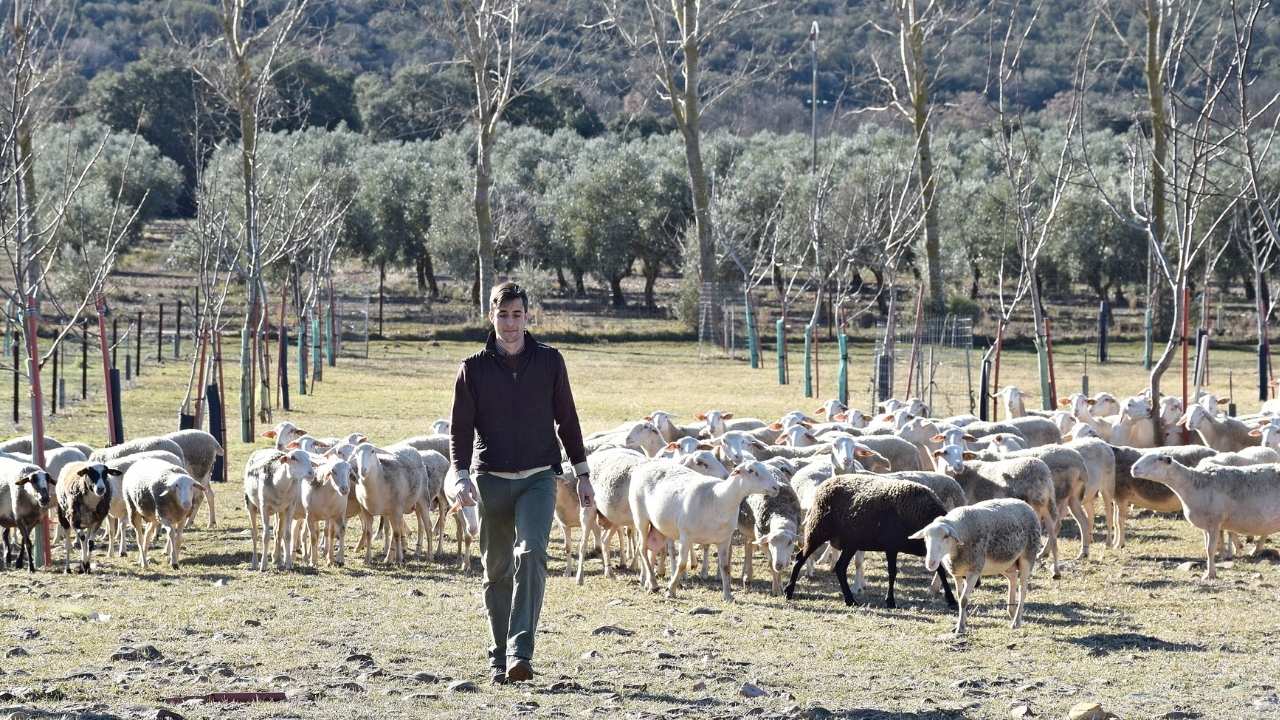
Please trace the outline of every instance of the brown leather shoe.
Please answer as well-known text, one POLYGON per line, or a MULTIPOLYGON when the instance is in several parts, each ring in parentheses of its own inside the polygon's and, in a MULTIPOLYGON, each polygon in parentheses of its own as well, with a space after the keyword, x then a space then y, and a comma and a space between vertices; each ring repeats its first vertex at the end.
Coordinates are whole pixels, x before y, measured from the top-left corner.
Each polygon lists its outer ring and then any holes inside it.
POLYGON ((533 675, 531 664, 528 660, 521 658, 513 658, 508 661, 506 672, 506 677, 509 682, 522 682, 530 680, 533 675))

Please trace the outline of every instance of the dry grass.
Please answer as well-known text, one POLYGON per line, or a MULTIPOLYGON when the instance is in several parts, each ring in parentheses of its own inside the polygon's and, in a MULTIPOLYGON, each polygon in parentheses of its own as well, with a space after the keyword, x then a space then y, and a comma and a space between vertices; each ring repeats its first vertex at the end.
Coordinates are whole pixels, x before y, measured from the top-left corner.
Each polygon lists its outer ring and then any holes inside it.
MULTIPOLYGON (((1132 522, 1128 549, 1096 554, 1089 563, 1066 562, 1059 582, 1038 571, 1024 629, 1012 632, 1004 619, 1004 580, 990 578, 976 594, 979 607, 967 639, 951 638, 954 616, 928 589, 920 563, 906 559, 895 611, 883 608, 884 562, 872 557, 864 607, 845 609, 829 572, 801 585, 794 603, 769 597, 766 573, 731 606, 720 603, 718 581, 694 582, 677 601, 641 594, 633 574, 606 581, 592 558, 583 589, 562 576, 564 553, 555 541, 536 664, 540 677, 528 686, 489 689, 483 678, 487 632, 478 577, 459 574, 452 555, 395 569, 353 558, 346 567, 260 575, 247 570, 249 543, 237 477, 250 446, 239 442, 235 414, 229 424, 232 482, 217 487, 220 526, 189 532, 180 571, 155 566, 144 574, 133 562, 96 556, 99 572, 91 577, 11 572, 0 575, 2 653, 19 646, 30 654, 4 659, 0 688, 54 688, 64 697, 29 703, 48 709, 71 707, 128 716, 162 705, 160 698, 222 690, 293 689, 295 699, 286 704, 192 706, 175 708, 187 718, 294 717, 554 717, 583 716, 796 717, 816 705, 848 718, 1008 718, 1012 702, 1029 702, 1038 717, 1060 717, 1077 701, 1095 700, 1125 718, 1153 718, 1176 709, 1216 718, 1279 717, 1276 603, 1280 569, 1273 560, 1238 560, 1210 583, 1176 566, 1201 554, 1199 534, 1182 520, 1151 517, 1132 522), (153 644, 165 657, 152 663, 109 660, 116 647, 153 644), (460 678, 477 682, 479 693, 451 692, 445 685, 460 678), (751 681, 771 695, 748 700, 737 691, 751 681), (631 636, 593 635, 604 624, 631 630, 631 636), (347 659, 356 652, 371 656, 371 667, 347 659), (441 681, 414 679, 425 672, 441 681)), ((658 343, 600 344, 564 347, 585 429, 595 430, 660 407, 683 414, 717 406, 760 417, 817 404, 801 397, 799 382, 779 388, 773 368, 753 371, 740 362, 698 357, 695 345, 658 343)), ((361 430, 382 441, 418 433, 447 410, 455 364, 475 346, 456 343, 376 343, 369 361, 345 359, 286 417, 321 434, 361 430)), ((124 394, 129 436, 172 429, 186 368, 145 366, 142 380, 124 394)), ((51 422, 51 434, 101 443, 103 414, 92 399, 51 422)), ((1145 382, 1136 365, 1125 361, 1091 371, 1093 387, 1131 393, 1145 382)), ((1031 355, 1010 352, 1001 371, 1008 381, 1033 389, 1031 355)), ((1215 354, 1215 381, 1225 392, 1226 368, 1248 377, 1250 353, 1215 354)), ((855 348, 850 390, 865 404, 866 348, 855 348)), ((946 367, 938 382, 962 398, 963 373, 946 367)), ((832 388, 834 347, 824 345, 823 389, 832 388)), ((1072 536, 1062 542, 1064 557, 1072 558, 1079 545, 1072 536)), ((1116 348, 1122 358, 1136 358, 1137 347, 1116 348)), ((1078 376, 1078 370, 1059 364, 1060 374, 1078 376)))

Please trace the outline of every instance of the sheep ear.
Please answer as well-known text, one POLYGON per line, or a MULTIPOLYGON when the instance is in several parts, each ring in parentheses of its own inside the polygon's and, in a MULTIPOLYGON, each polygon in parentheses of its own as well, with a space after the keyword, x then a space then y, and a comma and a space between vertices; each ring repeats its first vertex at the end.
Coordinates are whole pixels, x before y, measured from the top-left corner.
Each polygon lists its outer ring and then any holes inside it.
POLYGON ((666 444, 665 449, 674 450, 678 448, 678 444, 674 441, 673 441, 666 444))
POLYGON ((366 435, 360 434, 362 435, 359 435, 355 442, 358 444, 359 443, 366 442, 368 441, 368 437, 366 435))
POLYGON ((1068 442, 1070 442, 1074 440, 1074 436, 1071 434, 1067 434, 1063 436, 1063 441, 1068 442))
POLYGON ((1253 430, 1249 432, 1249 436, 1254 437, 1261 437, 1262 433, 1260 430, 1253 430))
POLYGON ((82 476, 87 477, 93 473, 93 466, 86 466, 79 470, 76 474, 82 476))
POLYGON ((644 420, 648 421, 652 421, 653 420, 653 416, 654 415, 651 414, 644 416, 644 420))
POLYGON ((971 434, 965 433, 961 438, 967 441, 976 441, 979 439, 971 434))
POLYGON ((774 422, 768 426, 768 429, 776 431, 779 431, 783 429, 782 423, 778 422, 774 422))
POLYGON ((706 418, 706 414, 702 412, 700 412, 694 415, 695 419, 704 421, 708 418, 706 418))
POLYGON ((1086 399, 1086 403, 1091 406, 1096 404, 1098 400, 1090 398, 1086 399))
POLYGON ((965 460, 972 460, 977 459, 978 455, 975 453, 968 451, 962 452, 962 458, 965 460))
POLYGON ((820 415, 825 415, 827 411, 825 406, 819 408, 815 410, 815 414, 820 415))
POLYGON ((1217 400, 1217 404, 1221 405, 1225 404, 1229 404, 1230 400, 1229 398, 1220 398, 1217 400))
POLYGON ((263 432, 261 436, 265 438, 274 439, 278 436, 274 429, 270 429, 263 432))
POLYGON ((831 416, 831 420, 832 419, 839 422, 844 422, 849 420, 849 414, 846 412, 840 412, 831 416))
POLYGON ((711 450, 718 446, 720 443, 700 443, 696 446, 698 450, 711 450))
POLYGON ((287 449, 296 449, 300 447, 300 446, 297 440, 293 440, 284 447, 287 449))
POLYGON ((893 419, 893 415, 891 414, 886 414, 882 416, 881 415, 880 420, 885 421, 892 421, 893 419))
POLYGON ((855 449, 855 457, 863 458, 870 457, 874 454, 870 450, 862 449, 855 449))
POLYGON ((1065 407, 1069 406, 1073 403, 1068 399, 1064 398, 1059 400, 1059 407, 1065 407))
POLYGON ((908 539, 919 540, 924 540, 926 536, 925 533, 928 526, 908 536, 908 539))
POLYGON ((730 412, 731 413, 723 413, 722 415, 722 419, 727 420, 731 419, 734 417, 734 413, 730 412))
POLYGON ((114 467, 109 467, 106 472, 107 475, 121 476, 125 473, 119 469, 114 467))
POLYGON ((936 457, 940 457, 943 455, 943 451, 941 450, 934 450, 932 454, 933 457, 938 458, 936 457))
POLYGON ((939 442, 944 440, 945 436, 942 434, 935 434, 930 440, 934 442, 939 442))

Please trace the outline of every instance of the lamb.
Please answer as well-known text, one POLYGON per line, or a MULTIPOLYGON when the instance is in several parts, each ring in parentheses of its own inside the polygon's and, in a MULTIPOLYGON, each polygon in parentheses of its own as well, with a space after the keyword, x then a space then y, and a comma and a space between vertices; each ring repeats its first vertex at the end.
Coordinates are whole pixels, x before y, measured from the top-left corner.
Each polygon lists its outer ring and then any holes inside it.
POLYGON ((764 461, 777 458, 792 460, 812 458, 823 455, 829 452, 831 445, 825 444, 813 445, 799 448, 787 445, 769 445, 765 450, 752 453, 757 460, 764 461))
POLYGON ((70 572, 71 536, 75 532, 81 549, 80 572, 88 574, 91 570, 90 562, 94 536, 107 516, 112 502, 112 486, 108 478, 112 475, 119 477, 123 475, 122 471, 100 464, 102 463, 72 462, 61 469, 55 488, 59 523, 64 530, 64 572, 70 572))
POLYGON ((451 437, 449 434, 432 434, 434 435, 415 436, 399 441, 394 445, 412 448, 416 450, 422 451, 433 450, 448 458, 450 452, 449 448, 451 437))
MULTIPOLYGON (((633 472, 636 467, 650 460, 641 453, 626 449, 616 448, 603 451, 589 457, 592 485, 595 492, 595 514, 588 522, 596 523, 605 530, 600 539, 600 544, 605 578, 612 577, 613 569, 609 559, 610 545, 614 536, 618 536, 620 549, 627 547, 623 531, 634 527, 629 494, 633 472)), ((585 543, 579 546, 579 568, 585 559, 585 543)), ((634 563, 634 553, 629 560, 634 563)))
POLYGON ((993 461, 978 460, 976 454, 969 452, 958 453, 952 445, 935 453, 938 472, 944 473, 956 480, 964 490, 970 504, 992 499, 1011 498, 1022 500, 1032 507, 1049 538, 1041 553, 1052 553, 1054 560, 1053 575, 1057 577, 1057 550, 1056 543, 1059 513, 1052 470, 1044 461, 1033 457, 1010 458, 993 461))
MULTIPOLYGON (((800 570, 809 558, 826 542, 839 550, 840 555, 833 568, 840 585, 846 605, 850 606, 856 603, 847 578, 848 565, 857 551, 885 551, 888 570, 889 586, 885 601, 887 607, 896 608, 894 591, 897 573, 897 555, 902 552, 924 557, 926 550, 924 542, 908 538, 946 511, 937 496, 923 485, 908 481, 867 474, 837 476, 822 484, 815 494, 813 506, 805 516, 800 547, 785 592, 787 599, 792 599, 800 570)), ((945 578, 939 572, 948 605, 953 607, 955 602, 945 578)))
POLYGON ((1155 481, 1167 486, 1178 496, 1187 521, 1204 532, 1207 564, 1204 580, 1216 578, 1215 556, 1221 532, 1225 531, 1264 537, 1280 530, 1280 470, 1272 466, 1248 467, 1219 467, 1203 471, 1189 468, 1165 453, 1152 453, 1141 458, 1132 466, 1131 473, 1134 477, 1155 481))
POLYGON ((1016 434, 1026 439, 1029 448, 1060 443, 1062 439, 1060 430, 1052 421, 1047 418, 1033 415, 1009 420, 1005 423, 1013 428, 1016 434))
MULTIPOLYGON (((724 601, 732 602, 728 562, 729 550, 737 523, 739 505, 750 494, 776 495, 780 487, 779 480, 768 467, 757 461, 739 464, 724 481, 707 478, 670 461, 650 461, 633 469, 628 495, 634 524, 644 545, 649 547, 669 537, 676 542, 677 555, 667 593, 673 597, 684 574, 693 545, 699 543, 716 544, 724 601)), ((645 554, 641 553, 643 586, 656 592, 657 586, 653 568, 645 554)))
POLYGON ((1114 535, 1116 458, 1111 446, 1101 439, 1088 437, 1069 439, 1063 446, 1076 451, 1084 459, 1088 475, 1081 502, 1088 522, 1092 526, 1095 515, 1095 503, 1100 495, 1102 499, 1104 519, 1108 543, 1114 535))
POLYGON ((699 435, 706 437, 715 437, 721 435, 728 430, 725 421, 733 419, 734 414, 730 412, 726 412, 719 410, 708 410, 710 411, 695 413, 695 418, 706 423, 706 427, 699 435))
POLYGON ((587 439, 584 444, 588 455, 608 447, 624 447, 645 452, 646 455, 653 456, 667 444, 656 426, 648 421, 639 421, 632 423, 628 423, 612 432, 587 439))
POLYGON ((698 451, 702 446, 698 439, 690 436, 686 436, 668 443, 656 454, 653 457, 660 459, 678 459, 683 456, 691 454, 698 451))
POLYGON ((1006 386, 994 395, 1001 400, 1004 409, 1005 419, 1007 420, 1024 417, 1028 415, 1025 403, 1025 394, 1017 386, 1006 386))
POLYGON ((435 434, 449 434, 451 431, 451 422, 449 419, 441 418, 434 421, 431 425, 432 433, 435 434))
MULTIPOLYGON (((1180 398, 1168 396, 1163 396, 1159 404, 1159 422, 1162 433, 1162 445, 1177 445, 1188 444, 1196 436, 1192 431, 1187 433, 1188 437, 1184 439, 1184 432, 1177 427, 1184 413, 1180 398)), ((1209 411, 1211 415, 1216 414, 1216 407, 1209 411)))
POLYGON ((1024 437, 1022 432, 1019 428, 1008 422, 990 422, 980 421, 963 426, 964 433, 974 439, 978 439, 990 435, 1001 433, 1006 433, 1024 437))
POLYGON ((268 554, 278 559, 280 569, 292 569, 294 552, 292 527, 293 515, 300 501, 301 484, 315 479, 315 471, 311 456, 303 450, 294 449, 287 452, 279 450, 260 450, 251 455, 244 469, 244 496, 246 509, 250 518, 252 544, 250 568, 267 572, 269 563, 268 554), (262 524, 262 556, 258 555, 258 521, 262 524), (273 545, 271 523, 272 516, 277 518, 273 545))
POLYGON ((164 436, 148 436, 139 438, 109 447, 96 450, 87 460, 111 465, 111 461, 130 455, 145 452, 162 450, 173 454, 182 460, 180 464, 183 468, 187 468, 187 460, 181 446, 172 440, 164 436))
MULTIPOLYGON (((573 571, 573 565, 570 559, 573 557, 571 532, 572 528, 583 528, 582 542, 585 556, 585 543, 588 536, 593 537, 598 547, 600 540, 600 528, 598 523, 594 522, 594 510, 583 511, 577 491, 576 476, 571 469, 556 478, 556 498, 554 517, 563 534, 565 555, 564 576, 569 577, 573 571)), ((576 583, 582 584, 581 561, 576 583)))
POLYGON ((1219 452, 1236 452, 1259 445, 1258 436, 1251 436, 1252 428, 1239 420, 1225 415, 1220 418, 1215 417, 1201 405, 1195 404, 1177 421, 1187 429, 1197 433, 1206 445, 1219 452))
POLYGON ((111 498, 107 521, 108 529, 108 557, 112 556, 112 540, 116 548, 115 553, 124 558, 126 549, 125 540, 125 530, 129 523, 128 515, 124 500, 122 481, 123 473, 137 461, 150 458, 160 459, 180 467, 184 464, 183 459, 167 451, 157 450, 132 454, 104 463, 111 469, 118 470, 120 475, 109 473, 108 480, 111 485, 111 498))
POLYGON ((1250 447, 1237 452, 1221 452, 1203 459, 1195 466, 1203 471, 1209 465, 1240 467, 1267 464, 1280 464, 1280 452, 1270 447, 1250 447))
POLYGON ((411 447, 399 447, 395 453, 380 451, 368 442, 358 445, 352 455, 352 464, 357 472, 356 496, 364 526, 362 541, 366 550, 366 564, 372 561, 371 531, 374 516, 380 517, 388 524, 390 532, 385 562, 404 563, 404 538, 406 530, 403 516, 414 509, 417 499, 418 468, 422 460, 411 447))
POLYGON ((1117 398, 1112 394, 1105 392, 1099 392, 1093 396, 1090 403, 1093 412, 1097 415, 1102 417, 1119 414, 1121 410, 1120 404, 1117 398))
POLYGON ((456 472, 451 466, 447 472, 444 483, 446 496, 449 507, 449 513, 455 516, 457 531, 459 564, 466 575, 471 574, 470 551, 473 541, 478 541, 480 525, 478 508, 474 500, 464 503, 459 496, 456 472))
POLYGON ((960 590, 958 620, 955 630, 956 635, 964 633, 967 616, 971 606, 970 595, 982 575, 1004 575, 1009 581, 1008 611, 1011 619, 1011 627, 1017 629, 1021 624, 1030 580, 1040 548, 1041 527, 1036 512, 1025 502, 1015 499, 992 499, 969 506, 953 509, 910 537, 924 541, 927 550, 925 565, 932 572, 942 565, 954 578, 960 590))
MULTIPOLYGON (((181 456, 185 459, 188 470, 201 490, 204 498, 208 503, 209 527, 216 527, 215 497, 211 485, 212 474, 217 458, 225 455, 224 450, 215 437, 209 433, 198 429, 187 429, 167 434, 163 437, 176 443, 182 450, 181 456)), ((200 500, 198 495, 193 510, 193 517, 198 511, 200 500)))
MULTIPOLYGON (((32 450, 32 436, 29 434, 14 437, 0 443, 0 453, 20 453, 30 455, 32 450)), ((43 448, 45 451, 63 447, 63 444, 46 434, 43 438, 43 448)))
POLYGON ((293 423, 288 421, 283 421, 274 427, 263 432, 261 437, 271 439, 275 442, 277 450, 283 450, 290 443, 308 434, 306 430, 300 428, 293 423))
POLYGON ((35 572, 31 530, 39 524, 43 513, 51 504, 50 486, 54 484, 48 473, 33 464, 4 459, 0 463, 0 527, 4 528, 4 548, 3 567, 8 568, 11 547, 9 536, 9 528, 18 530, 19 551, 16 563, 20 568, 24 557, 27 561, 28 571, 35 572))
MULTIPOLYGON (((1092 537, 1092 527, 1091 516, 1086 516, 1082 502, 1085 490, 1089 482, 1089 471, 1083 457, 1073 449, 1060 445, 1047 445, 1024 450, 979 453, 979 459, 990 460, 1014 457, 1033 457, 1044 461, 1051 469, 1055 490, 1055 500, 1059 514, 1056 520, 1055 530, 1061 523, 1061 514, 1068 510, 1076 521, 1081 534, 1082 544, 1077 559, 1087 559, 1092 537)), ((1055 556, 1053 567, 1056 578, 1058 568, 1055 556)))
POLYGON ((892 472, 926 470, 928 466, 921 466, 921 459, 915 445, 908 441, 896 436, 890 435, 879 436, 875 435, 864 435, 857 438, 858 444, 868 450, 874 451, 888 460, 892 472))
POLYGON ((1134 477, 1131 472, 1133 466, 1145 453, 1156 452, 1167 454, 1185 465, 1191 466, 1217 453, 1211 448, 1200 446, 1186 446, 1143 449, 1111 444, 1116 461, 1116 484, 1115 499, 1116 503, 1115 534, 1112 544, 1117 549, 1124 548, 1129 507, 1133 505, 1161 512, 1177 512, 1182 509, 1179 499, 1167 486, 1142 478, 1134 477))
MULTIPOLYGON (((765 551, 772 579, 770 593, 774 597, 781 592, 781 578, 793 556, 796 542, 803 517, 797 494, 790 486, 782 485, 774 497, 754 494, 747 497, 746 501, 754 521, 753 534, 755 544, 765 551)), ((749 554, 745 569, 746 583, 750 583, 753 572, 753 563, 749 554)))
POLYGON ((1144 396, 1132 396, 1124 402, 1121 412, 1115 421, 1109 443, 1144 448, 1156 447, 1158 441, 1163 437, 1151 415, 1151 406, 1144 396))
MULTIPOLYGON (((61 476, 61 471, 68 465, 74 462, 84 462, 89 458, 77 448, 63 446, 45 451, 44 469, 49 473, 50 477, 55 479, 61 476)), ((35 463, 29 453, 12 452, 14 453, 0 453, 1 457, 24 463, 35 463)))
POLYGON ((351 482, 354 476, 354 471, 349 463, 339 458, 328 458, 313 474, 305 479, 300 488, 300 502, 308 531, 307 560, 312 567, 316 567, 317 548, 320 543, 320 523, 324 522, 325 556, 329 563, 340 567, 344 565, 344 555, 346 516, 351 482))
POLYGON ((692 437, 697 438, 706 425, 702 422, 689 425, 679 425, 674 422, 675 415, 669 412, 659 410, 644 416, 644 420, 651 422, 657 427, 665 440, 669 442, 677 440, 683 437, 692 437))
POLYGON ((162 525, 166 531, 166 543, 171 569, 178 569, 184 529, 192 508, 195 481, 184 467, 154 458, 146 458, 133 463, 124 474, 122 480, 122 491, 130 524, 134 529, 139 548, 139 564, 145 571, 148 565, 147 552, 150 542, 162 525))
POLYGON ((1110 440, 1115 432, 1115 423, 1106 417, 1095 415, 1092 409, 1091 400, 1086 396, 1080 393, 1074 393, 1068 399, 1064 399, 1059 403, 1071 408, 1071 413, 1077 422, 1091 428, 1094 433, 1103 440, 1110 440))

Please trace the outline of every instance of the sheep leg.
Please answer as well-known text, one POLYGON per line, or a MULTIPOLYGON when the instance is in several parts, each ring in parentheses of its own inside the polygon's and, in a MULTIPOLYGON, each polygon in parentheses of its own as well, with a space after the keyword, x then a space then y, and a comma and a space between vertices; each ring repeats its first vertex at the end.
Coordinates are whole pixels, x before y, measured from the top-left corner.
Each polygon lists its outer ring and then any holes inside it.
POLYGON ((888 592, 885 599, 886 607, 890 609, 896 609, 896 604, 894 592, 897 573, 897 552, 886 552, 886 559, 888 571, 888 592))
POLYGON ((958 622, 955 630, 955 634, 959 635, 964 633, 967 615, 971 606, 971 592, 976 583, 978 576, 977 571, 973 571, 965 577, 961 585, 961 589, 959 599, 959 613, 958 622))
POLYGON ((1051 577, 1054 579, 1060 579, 1057 540, 1060 518, 1051 515, 1046 518, 1042 519, 1042 525, 1047 533, 1047 541, 1040 553, 1040 558, 1043 559, 1046 555, 1050 555, 1052 559, 1051 568, 1051 577))
POLYGON ((700 579, 705 580, 708 576, 709 558, 710 546, 705 544, 702 547, 702 555, 700 571, 700 579))
POLYGON ((139 564, 143 570, 147 570, 147 531, 143 526, 142 516, 136 512, 130 512, 130 520, 135 532, 135 537, 138 543, 139 564))
MULTIPOLYGON (((652 567, 647 552, 643 550, 638 553, 641 566, 641 584, 643 588, 651 592, 657 589, 652 567)), ((637 523, 637 528, 641 538, 645 538, 641 542, 647 546, 647 539, 652 531, 652 526, 648 523, 637 523)))
POLYGON ((265 508, 265 503, 260 503, 259 508, 260 520, 262 528, 262 552, 259 558, 259 570, 265 573, 268 571, 268 565, 273 561, 271 517, 265 508))
MULTIPOLYGON (((579 517, 581 533, 578 551, 576 579, 576 584, 582 585, 584 581, 583 573, 588 537, 593 534, 598 538, 599 531, 596 522, 596 514, 593 507, 580 508, 579 517)), ((569 529, 566 524, 565 529, 566 541, 569 541, 569 529)), ((566 570, 568 569, 570 553, 566 552, 566 570)), ((608 566, 607 556, 604 561, 606 570, 608 566)), ((566 543, 566 551, 569 545, 566 543)))
POLYGON ((251 555, 250 570, 258 570, 258 515, 256 510, 246 499, 246 507, 251 525, 250 532, 252 544, 251 547, 251 555))
POLYGON ((204 490, 204 494, 207 502, 209 519, 209 528, 217 527, 215 503, 215 496, 212 485, 211 475, 204 478, 202 482, 204 490))
POLYGON ((754 542, 744 537, 744 561, 742 581, 742 586, 744 591, 749 589, 753 579, 754 549, 754 542))
POLYGON ((1268 536, 1256 536, 1254 543, 1254 547, 1250 554, 1251 557, 1259 557, 1262 553, 1268 536))
MULTIPOLYGON (((336 535, 335 540, 331 545, 330 549, 334 559, 331 561, 339 567, 343 567, 345 563, 344 555, 345 543, 346 521, 345 516, 339 516, 336 521, 336 527, 331 531, 336 535)), ((336 520, 330 520, 326 525, 333 525, 336 520)))
POLYGON ((563 574, 566 578, 573 574, 572 564, 570 558, 573 557, 571 537, 571 530, 566 523, 556 520, 562 530, 565 558, 565 564, 563 574))
POLYGON ((848 567, 854 556, 855 552, 847 549, 842 549, 838 558, 833 566, 833 570, 839 583, 846 606, 852 606, 856 605, 856 601, 850 588, 847 575, 848 567))
POLYGON ((1098 540, 1093 536, 1093 529, 1095 524, 1096 510, 1096 503, 1098 495, 1097 491, 1089 491, 1087 490, 1084 497, 1081 502, 1085 517, 1090 529, 1090 542, 1098 540))
POLYGON ((1024 557, 1019 558, 1017 565, 1018 569, 1017 577, 1019 582, 1019 589, 1017 606, 1012 618, 1011 627, 1015 629, 1021 626, 1025 606, 1025 602, 1029 592, 1029 584, 1034 565, 1034 558, 1024 557))
POLYGON ((97 528, 90 528, 81 532, 81 540, 82 544, 81 553, 81 572, 87 574, 91 572, 91 556, 93 548, 93 537, 96 533, 97 528))
POLYGON ((946 575, 945 568, 940 565, 935 574, 934 581, 941 586, 945 600, 949 608, 954 609, 957 607, 956 601, 946 575))
POLYGON ((1216 578, 1216 574, 1215 557, 1219 540, 1220 531, 1220 527, 1216 526, 1212 526, 1205 530, 1205 539, 1207 560, 1206 571, 1201 579, 1208 580, 1216 578))
POLYGON ((726 541, 718 544, 717 549, 718 564, 719 568, 722 587, 722 595, 725 602, 732 603, 733 599, 731 592, 731 577, 730 562, 731 554, 732 536, 726 541))
POLYGON ((316 551, 318 542, 319 526, 319 521, 315 516, 308 515, 306 520, 307 530, 307 547, 304 553, 304 558, 312 568, 316 568, 316 551))
POLYGON ((1113 540, 1113 547, 1117 549, 1121 549, 1125 546, 1126 526, 1128 517, 1129 505, 1128 501, 1121 501, 1116 503, 1115 508, 1115 534, 1113 540))
MULTIPOLYGON (((855 573, 855 577, 852 590, 855 594, 861 593, 866 588, 866 584, 864 574, 864 553, 861 551, 857 551, 854 557, 855 573)), ((829 547, 828 553, 832 552, 829 547)))
POLYGON ((181 523, 169 528, 168 534, 170 541, 170 565, 173 570, 179 569, 180 552, 185 530, 181 523))
POLYGON ((794 591, 796 582, 802 569, 804 569, 807 563, 812 557, 813 551, 808 549, 808 544, 806 541, 806 546, 797 554, 788 583, 784 589, 784 596, 789 600, 793 598, 794 591))
POLYGON ((1009 583, 1007 605, 1007 611, 1012 621, 1016 613, 1016 602, 1018 590, 1020 567, 1018 563, 1016 563, 1003 573, 1009 583))
POLYGON ((668 541, 668 551, 675 559, 672 573, 665 593, 666 597, 674 599, 678 596, 676 592, 686 572, 686 567, 692 558, 692 545, 687 536, 682 533, 677 541, 668 541))
POLYGON ((1086 515, 1085 510, 1079 499, 1073 496, 1068 500, 1068 510, 1076 521, 1081 535, 1081 548, 1076 560, 1087 560, 1092 537, 1091 514, 1086 515))
POLYGON ((63 537, 64 543, 64 573, 70 573, 70 566, 71 544, 70 533, 64 533, 63 537))

